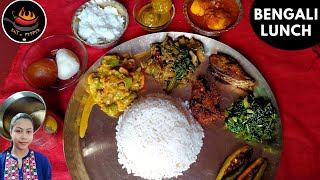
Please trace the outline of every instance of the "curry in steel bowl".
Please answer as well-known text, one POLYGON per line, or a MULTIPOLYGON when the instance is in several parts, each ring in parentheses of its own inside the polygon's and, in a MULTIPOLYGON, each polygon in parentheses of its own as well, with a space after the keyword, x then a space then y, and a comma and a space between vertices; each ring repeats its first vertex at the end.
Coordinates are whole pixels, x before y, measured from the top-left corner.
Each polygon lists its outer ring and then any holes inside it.
POLYGON ((187 21, 195 31, 201 34, 208 36, 214 36, 212 37, 218 36, 234 28, 240 21, 242 17, 243 13, 243 9, 242 4, 240 0, 185 0, 184 2, 183 9, 184 15, 187 21))

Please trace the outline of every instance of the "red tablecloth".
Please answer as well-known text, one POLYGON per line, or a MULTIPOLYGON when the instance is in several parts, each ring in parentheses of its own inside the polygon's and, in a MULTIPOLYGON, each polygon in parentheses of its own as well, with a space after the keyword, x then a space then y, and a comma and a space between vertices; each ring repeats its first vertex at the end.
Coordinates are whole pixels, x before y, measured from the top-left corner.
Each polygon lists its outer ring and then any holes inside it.
MULTIPOLYGON (((244 15, 239 25, 232 30, 222 35, 218 40, 232 47, 243 55, 252 62, 263 75, 271 87, 279 105, 283 129, 283 147, 281 159, 276 179, 317 179, 320 167, 320 124, 318 112, 320 105, 320 73, 319 46, 298 51, 288 51, 276 49, 262 42, 254 33, 250 25, 250 10, 253 0, 243 1, 244 15)), ((76 10, 86 0, 57 0, 53 1, 43 0, 38 2, 44 9, 48 19, 47 28, 42 37, 53 34, 68 34, 72 35, 71 24, 72 15, 76 10)), ((30 44, 21 44, 13 61, 9 72, 3 86, 0 91, 0 104, 12 94, 19 91, 28 90, 34 91, 23 80, 21 76, 19 67, 23 56, 30 44)), ((69 100, 75 86, 62 91, 53 93, 48 93, 36 92, 43 96, 49 109, 61 117, 64 117, 69 100)), ((53 169, 53 179, 70 179, 64 157, 63 153, 62 138, 60 145, 50 151, 42 151, 50 159, 53 169)), ((120 43, 148 33, 139 27, 132 17, 132 12, 133 6, 136 0, 131 1, 119 0, 127 9, 130 15, 129 26, 120 43)), ((183 0, 173 0, 176 8, 176 14, 172 22, 166 31, 176 31, 193 32, 184 17, 182 10, 183 0)), ((102 55, 108 51, 108 49, 96 49, 91 47, 87 47, 89 58, 88 68, 102 55)), ((3 143, 2 150, 9 144, 6 140, 0 139, 3 143)))

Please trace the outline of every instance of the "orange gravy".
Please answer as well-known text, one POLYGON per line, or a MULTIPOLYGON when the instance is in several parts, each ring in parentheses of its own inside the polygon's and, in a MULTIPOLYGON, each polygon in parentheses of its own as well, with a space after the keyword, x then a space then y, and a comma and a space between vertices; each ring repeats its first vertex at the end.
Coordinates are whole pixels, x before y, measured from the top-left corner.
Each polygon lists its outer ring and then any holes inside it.
MULTIPOLYGON (((229 13, 231 17, 231 21, 232 23, 228 26, 230 26, 235 23, 239 15, 240 9, 239 11, 239 7, 236 1, 234 0, 212 0, 213 2, 215 1, 219 3, 219 6, 217 7, 212 8, 215 9, 223 9, 229 13)), ((190 19, 195 25, 202 29, 203 29, 211 31, 213 30, 209 29, 205 19, 204 16, 198 16, 194 14, 190 11, 190 8, 194 0, 190 0, 190 1, 187 6, 187 12, 190 19)))

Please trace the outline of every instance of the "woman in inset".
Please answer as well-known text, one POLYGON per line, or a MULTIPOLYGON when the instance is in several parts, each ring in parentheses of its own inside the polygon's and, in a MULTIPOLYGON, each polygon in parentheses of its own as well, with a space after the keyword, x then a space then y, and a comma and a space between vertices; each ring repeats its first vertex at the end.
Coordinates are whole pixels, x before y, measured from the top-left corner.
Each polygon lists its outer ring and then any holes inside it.
POLYGON ((32 118, 28 114, 24 113, 19 113, 13 117, 11 121, 10 127, 11 143, 11 147, 6 150, 0 154, 0 180, 13 180, 11 179, 20 180, 51 180, 51 166, 49 160, 42 154, 29 149, 29 145, 30 145, 33 139, 34 129, 34 122, 32 118))

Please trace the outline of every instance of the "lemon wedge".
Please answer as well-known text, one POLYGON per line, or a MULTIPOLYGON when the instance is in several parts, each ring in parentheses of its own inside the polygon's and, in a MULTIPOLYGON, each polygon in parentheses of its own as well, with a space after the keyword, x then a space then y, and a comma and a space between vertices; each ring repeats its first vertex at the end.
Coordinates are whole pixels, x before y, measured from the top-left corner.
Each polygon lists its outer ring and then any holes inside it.
POLYGON ((44 127, 44 131, 49 134, 53 134, 53 133, 57 132, 58 126, 57 122, 52 116, 48 115, 45 121, 44 127))

